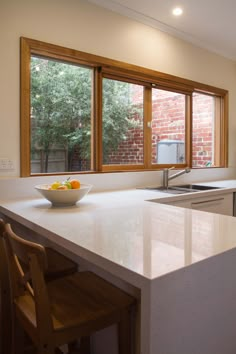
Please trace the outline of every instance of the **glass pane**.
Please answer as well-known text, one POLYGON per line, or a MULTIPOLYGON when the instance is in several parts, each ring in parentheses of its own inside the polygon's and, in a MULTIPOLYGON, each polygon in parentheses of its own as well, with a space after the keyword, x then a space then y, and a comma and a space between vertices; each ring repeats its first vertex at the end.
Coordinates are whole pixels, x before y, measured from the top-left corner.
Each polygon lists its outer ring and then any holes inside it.
POLYGON ((173 165, 186 163, 185 162, 185 95, 183 94, 157 89, 152 89, 152 163, 155 164, 174 164, 173 165))
POLYGON ((91 118, 92 84, 92 70, 90 69, 45 58, 31 56, 31 173, 42 173, 91 170, 91 118))
POLYGON ((192 153, 192 167, 209 167, 214 166, 214 132, 215 110, 215 97, 203 94, 195 93, 193 95, 193 116, 192 153))
POLYGON ((143 87, 139 85, 108 79, 103 79, 103 111, 102 115, 103 133, 103 164, 123 164, 143 164, 143 92, 143 87))

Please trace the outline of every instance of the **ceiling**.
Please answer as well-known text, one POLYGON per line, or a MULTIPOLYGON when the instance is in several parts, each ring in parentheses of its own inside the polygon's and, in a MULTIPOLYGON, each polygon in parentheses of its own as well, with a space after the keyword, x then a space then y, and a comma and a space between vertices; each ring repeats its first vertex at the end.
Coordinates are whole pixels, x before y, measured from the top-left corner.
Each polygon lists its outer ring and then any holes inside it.
POLYGON ((236 0, 88 0, 88 1, 116 12, 168 33, 198 46, 202 47, 236 61, 236 0), (183 14, 178 17, 172 15, 171 10, 177 6, 183 7, 183 14))

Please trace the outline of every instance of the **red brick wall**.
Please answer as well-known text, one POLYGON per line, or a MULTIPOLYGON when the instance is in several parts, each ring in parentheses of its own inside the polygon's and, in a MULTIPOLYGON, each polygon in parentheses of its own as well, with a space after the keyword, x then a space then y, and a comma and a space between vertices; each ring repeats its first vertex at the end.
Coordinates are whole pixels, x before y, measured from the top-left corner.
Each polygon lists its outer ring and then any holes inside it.
POLYGON ((159 141, 164 141, 168 140, 175 141, 184 141, 185 123, 185 95, 175 93, 162 90, 156 90, 154 91, 152 107, 153 112, 152 125, 152 162, 155 163, 157 162, 157 145, 159 141))
POLYGON ((214 147, 214 137, 212 133, 214 128, 213 124, 214 110, 214 99, 213 97, 201 94, 194 94, 193 101, 193 151, 192 155, 193 161, 193 167, 204 167, 209 162, 213 163, 214 155, 213 157, 214 147))
MULTIPOLYGON (((152 106, 153 110, 152 125, 152 162, 156 164, 157 158, 157 145, 159 141, 171 140, 184 141, 185 135, 185 97, 184 95, 162 90, 154 90, 153 101, 152 106)), ((193 162, 193 167, 204 167, 213 158, 212 143, 212 119, 214 112, 214 99, 210 96, 199 94, 194 94, 193 101, 193 162)), ((117 150, 110 155, 109 164, 139 164, 143 162, 143 132, 142 128, 133 128, 128 131, 126 138, 119 146, 117 150)), ((140 90, 133 95, 136 101, 141 102, 141 98, 140 90)), ((141 119, 137 115, 136 119, 142 124, 141 119)))
MULTIPOLYGON (((112 164, 142 164, 143 162, 143 128, 139 127, 141 128, 135 128, 129 129, 128 133, 125 140, 120 144, 117 150, 110 154, 109 159, 109 163, 112 164)), ((140 121, 141 127, 142 125, 142 119, 141 121, 139 117, 136 117, 136 121, 140 121)))
MULTIPOLYGON (((136 114, 136 116, 131 118, 134 119, 136 128, 130 128, 126 136, 126 139, 121 142, 117 150, 112 152, 109 157, 109 164, 142 164, 143 162, 143 120, 142 113, 140 115, 136 114)), ((137 107, 141 112, 143 111, 143 87, 139 85, 132 85, 131 83, 130 88, 132 91, 132 99, 133 105, 137 107)))

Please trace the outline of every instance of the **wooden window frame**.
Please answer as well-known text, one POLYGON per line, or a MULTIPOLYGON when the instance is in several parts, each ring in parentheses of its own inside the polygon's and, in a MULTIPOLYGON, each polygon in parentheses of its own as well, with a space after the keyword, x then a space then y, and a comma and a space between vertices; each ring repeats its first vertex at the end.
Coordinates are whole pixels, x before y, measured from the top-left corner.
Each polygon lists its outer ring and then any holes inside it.
MULTIPOLYGON (((191 97, 193 92, 203 93, 212 95, 216 98, 215 147, 217 167, 228 167, 228 91, 223 89, 204 84, 130 64, 83 52, 23 37, 21 37, 20 42, 21 53, 20 82, 20 171, 21 177, 35 176, 44 174, 31 174, 30 140, 30 65, 31 55, 35 55, 59 60, 70 63, 74 63, 87 66, 94 69, 93 95, 94 99, 93 113, 94 117, 92 141, 93 153, 91 157, 92 165, 92 171, 85 171, 69 172, 71 174, 76 174, 118 171, 140 171, 155 170, 173 166, 166 165, 151 164, 151 136, 149 126, 151 119, 151 87, 155 86, 162 89, 186 94, 186 163, 176 165, 177 168, 188 166, 192 167, 192 101, 191 97), (103 77, 113 78, 133 83, 138 83, 144 86, 144 165, 102 165, 102 81, 103 77)), ((47 173, 47 175, 64 174, 68 174, 68 172, 59 173, 47 173)))

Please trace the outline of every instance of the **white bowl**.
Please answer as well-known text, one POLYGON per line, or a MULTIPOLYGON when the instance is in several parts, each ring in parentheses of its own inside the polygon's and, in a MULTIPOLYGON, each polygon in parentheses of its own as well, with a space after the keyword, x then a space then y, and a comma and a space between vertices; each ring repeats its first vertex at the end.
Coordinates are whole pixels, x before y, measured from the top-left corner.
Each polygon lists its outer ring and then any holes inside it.
POLYGON ((36 184, 35 189, 40 193, 49 201, 54 205, 57 206, 67 206, 74 205, 80 200, 91 190, 92 186, 93 185, 87 184, 81 184, 79 189, 57 190, 55 190, 47 189, 51 186, 48 184, 40 184, 42 185, 37 185, 36 184))

